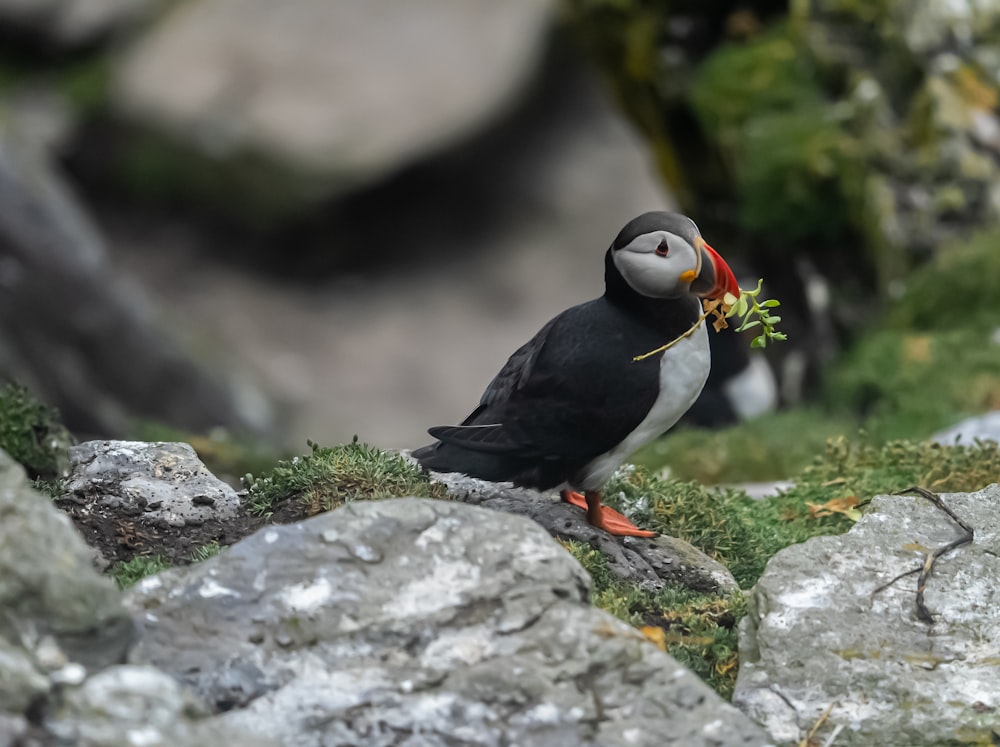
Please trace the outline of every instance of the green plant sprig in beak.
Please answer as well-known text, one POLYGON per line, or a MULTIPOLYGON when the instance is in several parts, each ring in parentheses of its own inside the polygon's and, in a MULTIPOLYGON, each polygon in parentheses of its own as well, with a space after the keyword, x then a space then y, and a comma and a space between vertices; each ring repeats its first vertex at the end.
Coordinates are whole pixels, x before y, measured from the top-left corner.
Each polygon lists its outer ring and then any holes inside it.
POLYGON ((735 331, 741 332, 761 326, 761 333, 751 341, 751 348, 764 348, 769 341, 786 341, 788 336, 775 330, 775 325, 781 321, 781 316, 770 314, 769 309, 780 307, 780 302, 773 299, 759 301, 758 297, 761 292, 763 280, 759 279, 757 287, 753 290, 740 289, 739 298, 727 293, 722 299, 704 299, 703 304, 704 312, 691 328, 673 340, 656 349, 634 357, 632 361, 640 361, 666 350, 690 335, 703 323, 708 316, 714 315, 713 327, 717 333, 729 326, 727 319, 734 317, 740 317, 740 324, 735 331))
MULTIPOLYGON (((788 336, 776 330, 776 326, 781 320, 781 316, 771 314, 768 310, 780 306, 780 301, 773 299, 759 301, 758 297, 762 289, 762 279, 760 279, 755 290, 742 290, 738 299, 728 294, 721 300, 725 319, 737 317, 741 320, 735 331, 741 332, 761 326, 761 333, 751 341, 751 348, 764 348, 769 341, 786 341, 788 336)), ((729 325, 716 326, 716 331, 729 325)))

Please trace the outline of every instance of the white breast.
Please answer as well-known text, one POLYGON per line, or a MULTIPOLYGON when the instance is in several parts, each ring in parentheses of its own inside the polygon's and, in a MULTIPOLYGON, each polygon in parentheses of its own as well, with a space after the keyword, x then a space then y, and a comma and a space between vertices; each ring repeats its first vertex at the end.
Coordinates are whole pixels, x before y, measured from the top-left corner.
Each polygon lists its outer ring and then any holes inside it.
POLYGON ((591 461, 573 478, 573 486, 582 490, 596 490, 601 488, 619 466, 634 452, 660 435, 674 424, 693 404, 702 390, 710 370, 710 354, 706 326, 703 322, 695 332, 672 347, 661 358, 659 377, 659 394, 645 418, 618 446, 591 461))

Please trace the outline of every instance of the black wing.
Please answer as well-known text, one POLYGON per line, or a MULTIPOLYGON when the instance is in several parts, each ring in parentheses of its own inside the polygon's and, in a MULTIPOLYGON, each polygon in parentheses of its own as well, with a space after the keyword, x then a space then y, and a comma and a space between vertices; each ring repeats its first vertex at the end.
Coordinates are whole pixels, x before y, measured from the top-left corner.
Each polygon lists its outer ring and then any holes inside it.
MULTIPOLYGON (((479 407, 458 426, 438 426, 428 432, 438 440, 476 451, 528 458, 559 460, 589 459, 611 449, 623 440, 647 414, 658 392, 659 356, 635 363, 632 351, 622 348, 619 318, 593 306, 603 302, 599 300, 572 309, 553 319, 530 341, 515 352, 483 393, 479 407)), ((640 344, 639 352, 654 348, 640 344)))

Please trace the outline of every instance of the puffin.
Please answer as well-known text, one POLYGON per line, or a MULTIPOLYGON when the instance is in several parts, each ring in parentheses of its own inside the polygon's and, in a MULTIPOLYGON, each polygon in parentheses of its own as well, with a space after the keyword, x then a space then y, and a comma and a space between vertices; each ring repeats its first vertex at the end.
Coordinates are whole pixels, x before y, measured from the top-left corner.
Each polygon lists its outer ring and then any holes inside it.
POLYGON ((602 487, 630 455, 672 427, 697 399, 710 373, 711 355, 701 299, 720 299, 741 293, 734 274, 722 257, 704 240, 694 220, 677 213, 657 211, 641 214, 624 225, 605 253, 605 290, 602 296, 570 308, 554 317, 529 341, 512 354, 484 392, 477 407, 458 425, 434 426, 427 431, 436 441, 410 453, 426 471, 461 473, 476 478, 544 490, 559 488, 562 500, 585 510, 588 523, 617 536, 653 537, 656 533, 641 529, 602 501, 602 487), (644 355, 674 341, 666 351, 644 355))

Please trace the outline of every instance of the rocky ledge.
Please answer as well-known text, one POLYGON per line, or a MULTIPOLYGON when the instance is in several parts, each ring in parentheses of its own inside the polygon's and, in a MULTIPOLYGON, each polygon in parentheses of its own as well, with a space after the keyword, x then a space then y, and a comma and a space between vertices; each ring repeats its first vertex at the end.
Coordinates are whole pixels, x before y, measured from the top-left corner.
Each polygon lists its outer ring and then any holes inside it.
MULTIPOLYGON (((18 466, 0 451, 0 731, 0 746, 71 745, 503 745, 791 745, 795 744, 923 746, 958 743, 989 744, 1000 740, 1000 631, 995 580, 1000 573, 1000 487, 941 495, 938 506, 919 496, 878 496, 850 531, 792 546, 776 554, 752 591, 740 635, 740 671, 732 706, 634 628, 591 605, 592 578, 550 534, 564 532, 609 554, 609 565, 635 570, 626 584, 678 584, 655 557, 670 542, 599 539, 550 497, 441 475, 455 500, 400 498, 355 501, 309 519, 260 527, 213 558, 150 576, 123 594, 92 568, 92 552, 52 501, 31 489, 18 466), (916 572, 937 548, 943 548, 923 584, 923 606, 918 605, 916 572), (971 536, 942 506, 972 528, 971 536)), ((118 509, 145 530, 154 526, 196 533, 240 509, 190 452, 178 445, 104 443, 76 446, 68 488, 76 511, 118 509)))

